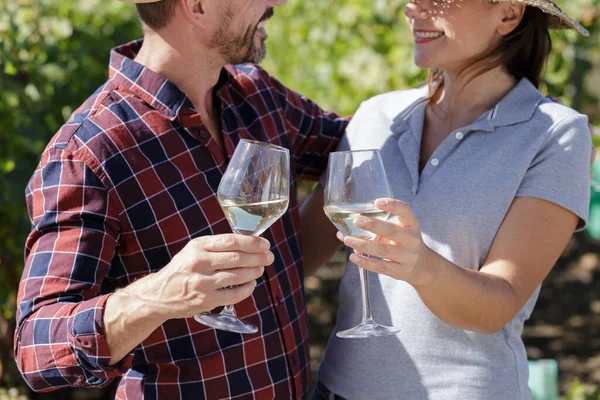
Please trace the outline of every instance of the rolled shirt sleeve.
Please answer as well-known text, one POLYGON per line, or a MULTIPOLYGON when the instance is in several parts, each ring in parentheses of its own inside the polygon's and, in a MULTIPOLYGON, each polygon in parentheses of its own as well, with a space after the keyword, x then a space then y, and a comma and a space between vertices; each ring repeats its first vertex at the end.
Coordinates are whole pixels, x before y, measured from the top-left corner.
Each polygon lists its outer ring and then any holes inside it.
POLYGON ((109 366, 111 356, 104 334, 104 309, 110 294, 101 294, 101 283, 107 276, 118 242, 118 215, 106 188, 88 166, 63 148, 49 148, 44 155, 26 190, 26 200, 33 229, 27 239, 25 253, 25 266, 18 292, 17 326, 15 334, 15 360, 28 385, 35 391, 48 391, 66 386, 93 387, 105 385, 128 369, 132 359, 132 354, 116 365, 109 366))

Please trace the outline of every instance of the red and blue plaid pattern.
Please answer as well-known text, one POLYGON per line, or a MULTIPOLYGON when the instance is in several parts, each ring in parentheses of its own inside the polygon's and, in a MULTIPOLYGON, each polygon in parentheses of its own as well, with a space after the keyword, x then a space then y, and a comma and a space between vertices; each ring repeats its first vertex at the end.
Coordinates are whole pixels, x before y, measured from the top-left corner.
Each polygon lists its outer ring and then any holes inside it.
POLYGON ((290 210, 263 235, 270 240, 277 261, 267 268, 252 297, 235 306, 238 315, 260 327, 256 335, 242 335, 210 329, 190 319, 168 320, 118 364, 109 367, 110 353, 103 334, 103 314, 106 301, 113 291, 165 266, 193 237, 231 232, 215 195, 227 161, 214 139, 207 132, 187 96, 171 82, 132 60, 142 44, 137 40, 112 51, 109 80, 78 109, 47 146, 26 190, 26 199, 33 226, 25 248, 26 265, 19 290, 15 356, 25 379, 34 390, 47 391, 67 386, 101 386, 124 374, 116 398, 137 399, 303 398, 309 385, 307 326, 299 239, 299 216, 294 183, 296 179, 318 179, 326 166, 328 153, 335 149, 348 121, 323 111, 310 101, 285 87, 255 65, 228 66, 223 70, 216 91, 222 111, 222 124, 226 153, 230 157, 240 139, 247 138, 289 147, 293 159, 290 210))

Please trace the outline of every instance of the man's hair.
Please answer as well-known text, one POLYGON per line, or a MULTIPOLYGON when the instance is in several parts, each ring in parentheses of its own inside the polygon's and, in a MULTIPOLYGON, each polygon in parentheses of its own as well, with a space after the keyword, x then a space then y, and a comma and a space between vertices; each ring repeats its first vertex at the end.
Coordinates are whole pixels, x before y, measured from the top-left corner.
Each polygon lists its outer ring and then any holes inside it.
POLYGON ((166 26, 170 22, 173 17, 177 0, 161 0, 161 1, 150 3, 140 3, 136 4, 139 17, 143 24, 154 30, 160 29, 166 26))

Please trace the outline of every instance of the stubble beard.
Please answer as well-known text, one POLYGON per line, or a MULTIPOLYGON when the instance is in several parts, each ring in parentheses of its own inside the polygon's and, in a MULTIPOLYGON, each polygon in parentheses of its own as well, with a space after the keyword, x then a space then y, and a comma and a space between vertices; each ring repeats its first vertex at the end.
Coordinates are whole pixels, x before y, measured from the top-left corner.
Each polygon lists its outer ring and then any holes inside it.
POLYGON ((232 64, 253 63, 258 64, 264 60, 267 52, 265 38, 261 38, 259 46, 255 44, 258 26, 248 28, 243 35, 234 35, 230 32, 233 16, 231 11, 226 13, 223 23, 212 39, 210 47, 216 49, 227 64, 232 64))

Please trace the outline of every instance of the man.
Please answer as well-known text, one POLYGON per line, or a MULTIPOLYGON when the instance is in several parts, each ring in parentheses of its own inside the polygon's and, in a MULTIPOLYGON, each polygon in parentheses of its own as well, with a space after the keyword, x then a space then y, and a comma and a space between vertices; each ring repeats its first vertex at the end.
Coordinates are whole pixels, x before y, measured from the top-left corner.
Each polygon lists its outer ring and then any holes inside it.
POLYGON ((111 52, 109 80, 75 112, 48 145, 25 193, 33 227, 26 244, 26 264, 19 290, 15 356, 24 377, 33 390, 46 391, 68 386, 99 387, 124 374, 117 392, 118 399, 302 398, 309 387, 307 328, 298 235, 300 222, 293 183, 290 209, 261 239, 231 234, 215 194, 229 157, 242 137, 289 147, 292 155, 293 179, 318 179, 326 165, 328 153, 335 149, 348 121, 323 111, 308 100, 292 92, 253 64, 231 66, 245 62, 258 63, 265 55, 265 22, 285 0, 161 0, 137 6, 144 28, 144 41, 127 44, 111 52), (260 327, 256 335, 242 335, 210 329, 191 318, 195 314, 236 302, 238 315, 260 327))

